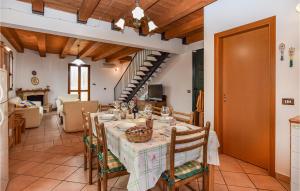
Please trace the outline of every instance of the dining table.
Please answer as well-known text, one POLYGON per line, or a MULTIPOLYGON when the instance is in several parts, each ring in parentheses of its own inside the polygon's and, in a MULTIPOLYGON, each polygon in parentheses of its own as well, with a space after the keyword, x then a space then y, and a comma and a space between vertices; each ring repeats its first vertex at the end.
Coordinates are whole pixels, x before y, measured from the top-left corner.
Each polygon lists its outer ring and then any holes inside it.
MULTIPOLYGON (((125 123, 134 123, 138 120, 132 119, 117 119, 111 120, 103 119, 101 116, 105 115, 105 112, 100 112, 96 113, 91 113, 92 129, 95 136, 97 136, 94 118, 97 117, 99 122, 104 124, 104 126, 107 138, 107 144, 108 148, 119 160, 126 168, 129 174, 129 178, 127 186, 128 191, 145 191, 155 187, 162 173, 168 169, 169 151, 168 153, 169 147, 171 141, 170 130, 172 126, 164 121, 160 120, 160 116, 153 116, 153 134, 150 141, 143 143, 139 143, 129 142, 123 129, 119 128, 120 124, 125 123)), ((214 166, 220 166, 218 150, 220 145, 215 131, 212 128, 209 133, 207 155, 207 160, 209 167, 208 175, 205 178, 207 182, 207 189, 211 191, 213 190, 213 186, 214 166)), ((176 167, 184 164, 192 160, 196 160, 203 161, 202 152, 196 149, 194 150, 175 154, 175 165, 176 167)), ((199 127, 180 122, 175 125, 183 126, 191 130, 199 127)))

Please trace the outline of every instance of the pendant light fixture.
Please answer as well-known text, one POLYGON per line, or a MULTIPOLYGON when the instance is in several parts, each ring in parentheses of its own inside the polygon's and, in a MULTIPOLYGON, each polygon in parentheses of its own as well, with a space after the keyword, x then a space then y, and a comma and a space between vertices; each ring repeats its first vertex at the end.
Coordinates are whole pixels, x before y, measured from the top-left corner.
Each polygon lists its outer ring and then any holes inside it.
POLYGON ((296 7, 296 10, 299 14, 300 12, 300 3, 298 3, 296 7))
POLYGON ((79 49, 80 43, 77 44, 77 49, 78 51, 76 59, 71 62, 73 64, 80 66, 80 65, 84 65, 86 63, 80 59, 79 54, 79 49))
MULTIPOLYGON (((141 8, 139 0, 136 0, 136 6, 132 11, 132 19, 129 20, 129 24, 130 22, 136 29, 140 29, 144 27, 148 27, 148 31, 151 32, 158 28, 154 21, 152 20, 147 16, 145 14, 144 10, 141 8)), ((124 18, 120 18, 116 23, 112 23, 120 30, 124 30, 125 26, 125 20, 124 18)))

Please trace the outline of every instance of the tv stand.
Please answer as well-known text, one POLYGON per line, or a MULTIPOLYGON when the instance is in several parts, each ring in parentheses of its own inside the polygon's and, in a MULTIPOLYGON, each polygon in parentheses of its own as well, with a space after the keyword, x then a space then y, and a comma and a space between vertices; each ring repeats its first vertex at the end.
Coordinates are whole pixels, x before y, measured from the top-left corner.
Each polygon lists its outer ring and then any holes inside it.
POLYGON ((163 96, 163 97, 162 101, 146 100, 139 100, 137 101, 137 105, 139 109, 143 110, 144 106, 148 104, 150 104, 155 107, 159 107, 166 106, 167 104, 166 96, 163 96))

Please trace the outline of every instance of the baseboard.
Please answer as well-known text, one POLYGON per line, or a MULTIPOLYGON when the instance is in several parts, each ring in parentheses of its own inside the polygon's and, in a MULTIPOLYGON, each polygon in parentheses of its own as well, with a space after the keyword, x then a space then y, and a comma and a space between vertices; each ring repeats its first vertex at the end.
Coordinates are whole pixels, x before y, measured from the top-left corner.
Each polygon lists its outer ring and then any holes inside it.
POLYGON ((289 184, 290 184, 290 177, 289 177, 285 175, 279 174, 281 173, 276 173, 276 177, 277 179, 289 184))

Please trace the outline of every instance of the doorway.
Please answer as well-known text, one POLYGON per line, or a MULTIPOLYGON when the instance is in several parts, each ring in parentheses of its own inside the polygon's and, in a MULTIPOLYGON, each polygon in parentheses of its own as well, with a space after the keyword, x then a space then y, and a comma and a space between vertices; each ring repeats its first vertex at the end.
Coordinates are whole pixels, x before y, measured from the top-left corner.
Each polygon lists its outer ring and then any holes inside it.
POLYGON ((193 111, 197 110, 196 109, 197 100, 198 96, 200 90, 204 90, 204 49, 201 49, 194 51, 192 57, 192 71, 193 75, 192 80, 193 89, 192 94, 193 94, 192 101, 193 111))
POLYGON ((276 17, 272 17, 223 32, 215 34, 215 111, 215 129, 218 135, 221 145, 220 151, 225 154, 250 163, 268 170, 270 175, 275 176, 275 69, 276 17))

